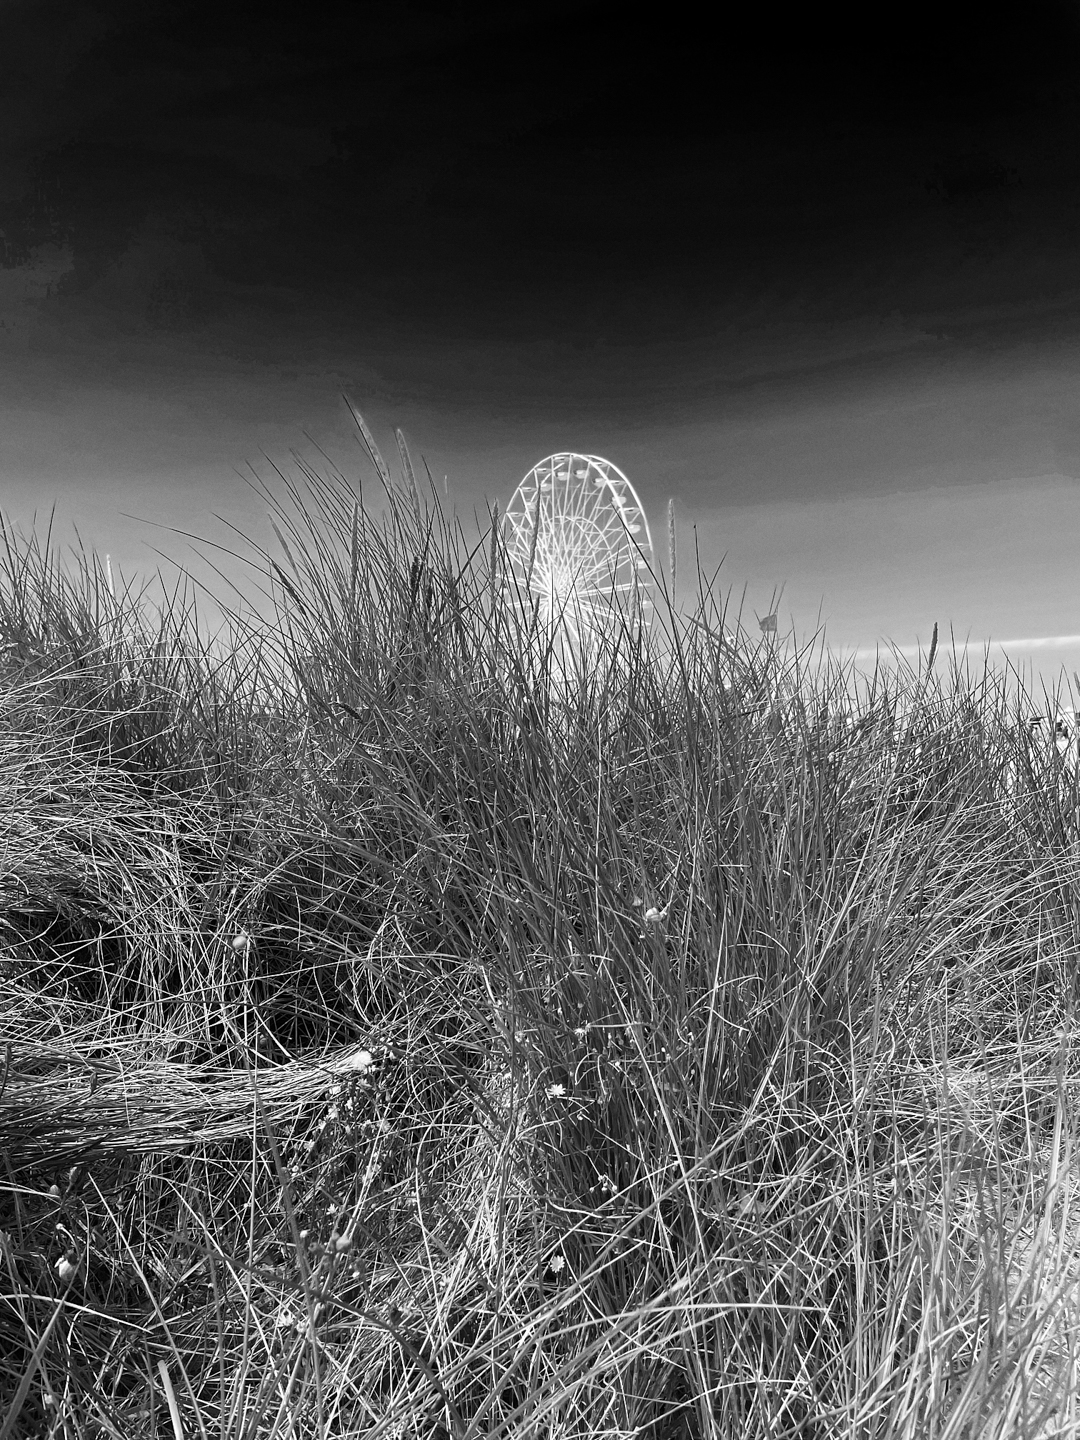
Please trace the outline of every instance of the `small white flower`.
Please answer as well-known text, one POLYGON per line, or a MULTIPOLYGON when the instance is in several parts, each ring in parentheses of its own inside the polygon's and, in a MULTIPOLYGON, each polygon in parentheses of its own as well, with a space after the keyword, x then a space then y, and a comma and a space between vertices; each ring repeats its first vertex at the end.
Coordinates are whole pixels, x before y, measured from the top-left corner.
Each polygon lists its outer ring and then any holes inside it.
POLYGON ((345 1067, 350 1070, 365 1071, 371 1067, 374 1063, 374 1058, 370 1051, 362 1050, 350 1057, 345 1063, 345 1067))
POLYGON ((57 1260, 55 1267, 61 1283, 68 1284, 75 1276, 79 1267, 66 1255, 57 1260))
POLYGON ((556 1254, 549 1258, 548 1265, 548 1270, 552 1273, 557 1275, 562 1273, 566 1264, 565 1257, 561 1254, 556 1254))
POLYGON ((562 1097, 566 1095, 566 1088, 565 1084, 559 1083, 553 1083, 547 1087, 547 1095, 551 1098, 562 1097))
POLYGON ((577 1038, 582 1039, 586 1037, 588 1030, 588 1025, 574 1028, 574 1033, 577 1038))

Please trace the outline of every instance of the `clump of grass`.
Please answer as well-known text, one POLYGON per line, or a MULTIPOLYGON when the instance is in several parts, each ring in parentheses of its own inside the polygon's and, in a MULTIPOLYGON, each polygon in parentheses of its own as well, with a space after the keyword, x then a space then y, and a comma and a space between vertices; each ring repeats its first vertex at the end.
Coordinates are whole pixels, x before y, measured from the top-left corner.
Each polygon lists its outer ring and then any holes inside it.
POLYGON ((0 1440, 9 1436, 432 1437, 905 1437, 1040 1433, 1041 1416, 1076 1424, 1069 1340, 1078 1247, 1070 1213, 1077 934, 1075 778, 1023 738, 1026 699, 992 671, 881 669, 860 686, 837 666, 747 636, 700 574, 693 613, 624 607, 605 630, 567 645, 512 586, 495 520, 474 544, 418 484, 403 436, 399 486, 363 427, 384 500, 380 513, 342 476, 308 470, 264 490, 278 548, 245 552, 265 592, 209 641, 186 593, 154 611, 83 554, 65 568, 50 546, 5 530, 1 582, 0 1054, 0 1251, 0 1440))

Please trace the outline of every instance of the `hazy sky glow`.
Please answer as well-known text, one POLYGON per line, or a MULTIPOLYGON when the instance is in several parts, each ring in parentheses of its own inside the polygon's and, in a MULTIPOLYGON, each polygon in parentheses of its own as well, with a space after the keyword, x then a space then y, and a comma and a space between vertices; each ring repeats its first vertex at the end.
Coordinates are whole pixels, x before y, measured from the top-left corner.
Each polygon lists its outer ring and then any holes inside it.
POLYGON ((939 5, 857 32, 771 15, 707 40, 673 12, 662 22, 599 3, 297 8, 286 17, 198 4, 20 2, 0 15, 0 44, 15 76, 0 102, 0 508, 23 528, 51 509, 130 570, 155 564, 150 544, 187 561, 185 542, 122 514, 226 539, 211 512, 269 543, 264 509, 236 473, 250 464, 266 478, 296 450, 318 465, 317 443, 349 473, 362 459, 340 393, 347 389, 391 453, 398 424, 466 515, 501 497, 546 453, 571 449, 608 456, 633 480, 659 536, 669 495, 677 503, 681 575, 690 573, 695 533, 704 568, 761 614, 782 584, 781 622, 862 655, 889 637, 901 648, 927 642, 934 623, 975 647, 1007 640, 1013 664, 1035 663, 1043 677, 1080 667, 1076 545, 1080 527, 1080 36, 1073 6, 1046 4, 954 18, 939 5))

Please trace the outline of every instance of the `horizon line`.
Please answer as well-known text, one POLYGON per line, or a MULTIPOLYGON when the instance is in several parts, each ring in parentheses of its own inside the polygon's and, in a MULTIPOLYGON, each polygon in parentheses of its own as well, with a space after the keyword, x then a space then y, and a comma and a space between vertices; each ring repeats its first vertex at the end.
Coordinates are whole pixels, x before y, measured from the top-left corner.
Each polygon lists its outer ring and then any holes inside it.
MULTIPOLYGON (((966 652, 974 648, 984 651, 988 649, 1056 649, 1071 646, 1080 646, 1080 634, 1062 635, 994 640, 990 639, 957 641, 945 641, 939 635, 938 650, 966 652)), ((883 640, 873 647, 863 646, 851 651, 839 646, 837 652, 847 659, 859 659, 874 658, 884 653, 893 653, 905 656, 919 656, 929 651, 929 643, 898 645, 883 640)))

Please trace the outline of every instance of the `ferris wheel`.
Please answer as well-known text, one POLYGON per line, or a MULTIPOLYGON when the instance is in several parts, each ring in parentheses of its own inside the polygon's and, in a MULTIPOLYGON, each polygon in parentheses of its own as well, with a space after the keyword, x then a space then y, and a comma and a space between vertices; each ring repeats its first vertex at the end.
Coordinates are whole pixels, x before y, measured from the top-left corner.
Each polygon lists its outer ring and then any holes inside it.
POLYGON ((585 618, 600 619, 622 600, 638 599, 648 608, 652 543, 646 515, 634 487, 619 468, 602 457, 560 452, 541 461, 522 480, 507 507, 504 530, 508 559, 520 593, 535 596, 548 619, 561 618, 575 633, 585 618))

